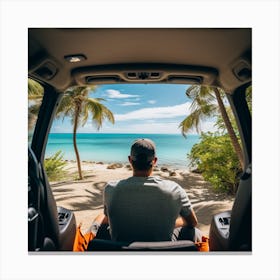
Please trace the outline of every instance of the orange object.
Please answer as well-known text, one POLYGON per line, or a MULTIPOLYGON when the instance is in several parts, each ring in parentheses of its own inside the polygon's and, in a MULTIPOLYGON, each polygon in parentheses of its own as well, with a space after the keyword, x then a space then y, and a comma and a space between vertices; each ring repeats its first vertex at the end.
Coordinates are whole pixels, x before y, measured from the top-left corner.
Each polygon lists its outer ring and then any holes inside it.
POLYGON ((92 232, 88 232, 84 234, 82 234, 81 229, 81 225, 83 224, 79 224, 79 225, 76 230, 75 241, 74 239, 73 250, 75 252, 81 252, 86 251, 89 243, 95 236, 92 232))
POLYGON ((205 236, 202 236, 202 242, 196 242, 195 244, 198 250, 198 251, 207 252, 209 251, 209 238, 205 236))

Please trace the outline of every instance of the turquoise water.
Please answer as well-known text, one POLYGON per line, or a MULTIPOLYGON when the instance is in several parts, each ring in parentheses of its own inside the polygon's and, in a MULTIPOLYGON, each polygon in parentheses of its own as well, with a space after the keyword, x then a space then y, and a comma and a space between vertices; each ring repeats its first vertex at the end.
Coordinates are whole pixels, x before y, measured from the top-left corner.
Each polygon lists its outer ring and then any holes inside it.
MULTIPOLYGON (((189 135, 186 139, 182 135, 166 134, 110 134, 92 133, 83 134, 77 134, 77 143, 81 160, 92 161, 101 161, 105 163, 119 162, 122 163, 128 163, 127 156, 129 155, 131 143, 138 138, 150 138, 155 142, 157 149, 158 165, 160 166, 164 165, 171 166, 175 168, 188 168, 188 163, 187 154, 189 153, 193 145, 199 141, 199 136, 195 135, 189 135)), ((49 157, 57 151, 60 150, 64 153, 64 159, 71 160, 75 160, 75 155, 73 146, 72 133, 51 133, 49 136, 46 152, 46 157, 49 157)))

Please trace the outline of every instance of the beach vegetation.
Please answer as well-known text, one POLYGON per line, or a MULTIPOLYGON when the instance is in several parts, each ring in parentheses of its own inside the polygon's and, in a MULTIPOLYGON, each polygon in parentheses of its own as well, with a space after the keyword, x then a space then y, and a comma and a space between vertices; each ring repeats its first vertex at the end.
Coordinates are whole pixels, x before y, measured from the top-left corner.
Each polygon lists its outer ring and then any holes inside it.
POLYGON ((58 181, 64 178, 65 177, 67 173, 64 168, 67 164, 68 163, 64 160, 63 159, 63 155, 61 150, 60 150, 55 153, 55 154, 44 160, 44 165, 46 173, 48 177, 49 181, 58 181))
POLYGON ((70 88, 66 90, 59 105, 57 109, 56 116, 64 118, 69 116, 73 125, 73 142, 77 165, 78 169, 79 179, 83 179, 83 176, 81 166, 81 162, 76 140, 77 130, 79 126, 84 126, 90 116, 93 124, 99 130, 102 125, 104 119, 108 119, 112 123, 114 123, 114 116, 112 112, 104 105, 101 103, 106 100, 99 98, 93 98, 89 97, 89 94, 95 91, 96 87, 94 86, 76 86, 70 88))
POLYGON ((234 150, 232 145, 231 140, 228 134, 222 134, 219 132, 212 133, 213 132, 202 133, 200 137, 200 142, 194 145, 191 150, 190 154, 187 155, 190 161, 190 168, 196 168, 197 171, 201 173, 203 177, 206 181, 210 182, 214 189, 220 192, 226 192, 232 194, 236 193, 239 181, 239 178, 242 171, 238 158, 234 150))
POLYGON ((252 113, 252 85, 251 85, 249 86, 248 86, 245 93, 246 95, 246 99, 248 107, 251 113, 252 113))
POLYGON ((37 118, 41 104, 44 92, 44 90, 42 86, 37 82, 29 78, 28 81, 28 127, 28 131, 30 131, 34 128, 37 118))
POLYGON ((191 108, 190 106, 191 112, 180 124, 181 131, 184 136, 191 131, 194 127, 198 133, 201 133, 200 125, 202 121, 208 118, 213 117, 220 117, 227 131, 230 140, 239 161, 240 165, 244 168, 244 162, 243 155, 240 143, 238 139, 237 130, 235 130, 232 124, 233 117, 231 121, 226 108, 224 104, 223 99, 225 99, 225 92, 219 88, 215 88, 207 86, 194 85, 187 89, 186 94, 192 101, 191 108))
POLYGON ((31 99, 35 99, 42 98, 44 91, 43 87, 37 82, 35 80, 28 78, 28 98, 31 99))

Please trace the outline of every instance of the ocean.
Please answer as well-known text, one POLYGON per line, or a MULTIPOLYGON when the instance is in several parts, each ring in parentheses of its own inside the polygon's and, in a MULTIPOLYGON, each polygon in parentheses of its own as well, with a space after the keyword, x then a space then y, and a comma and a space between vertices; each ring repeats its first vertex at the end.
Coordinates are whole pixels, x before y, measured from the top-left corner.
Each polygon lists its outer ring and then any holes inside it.
MULTIPOLYGON (((77 133, 77 143, 81 161, 91 161, 107 163, 111 163, 115 162, 122 163, 128 163, 128 157, 130 150, 131 143, 136 139, 141 138, 149 138, 155 142, 157 151, 158 162, 158 166, 167 166, 175 168, 188 168, 189 161, 186 156, 190 152, 193 145, 199 142, 199 135, 188 135, 186 139, 182 135, 166 134, 116 134, 94 133, 77 133)), ((62 150, 64 160, 75 160, 75 155, 73 146, 72 133, 50 133, 46 149, 46 157, 49 157, 59 150, 62 150)))

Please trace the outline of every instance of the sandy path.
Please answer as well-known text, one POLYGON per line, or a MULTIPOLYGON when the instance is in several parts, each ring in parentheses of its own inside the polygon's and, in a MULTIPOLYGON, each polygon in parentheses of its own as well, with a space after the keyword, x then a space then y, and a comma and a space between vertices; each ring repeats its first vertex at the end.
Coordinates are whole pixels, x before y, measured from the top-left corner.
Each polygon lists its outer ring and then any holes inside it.
MULTIPOLYGON (((82 231, 86 231, 96 215, 103 211, 103 205, 102 201, 103 191, 107 181, 126 178, 133 174, 127 167, 123 167, 114 169, 107 169, 108 164, 96 164, 83 162, 82 167, 85 176, 85 180, 79 181, 72 180, 61 182, 55 182, 51 183, 52 189, 58 206, 64 207, 70 210, 74 211, 77 223, 82 222, 82 231)), ((217 194, 213 192, 207 183, 203 179, 201 175, 181 170, 176 170, 176 176, 170 176, 168 172, 158 171, 153 174, 178 182, 185 190, 188 194, 199 221, 198 227, 202 230, 205 235, 209 236, 209 229, 212 217, 214 214, 231 209, 234 198, 232 196, 217 194)), ((76 163, 68 162, 66 169, 71 174, 76 173, 76 163)))

